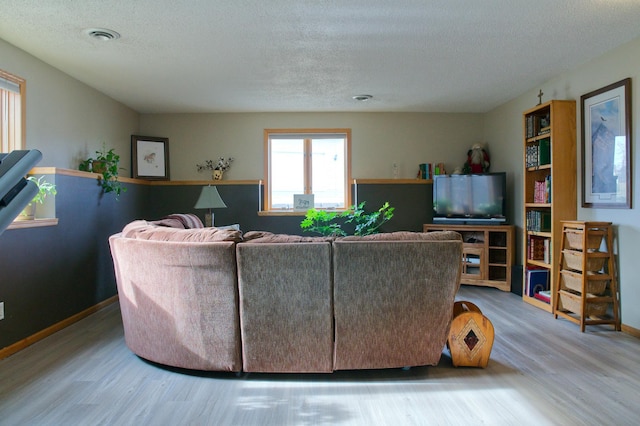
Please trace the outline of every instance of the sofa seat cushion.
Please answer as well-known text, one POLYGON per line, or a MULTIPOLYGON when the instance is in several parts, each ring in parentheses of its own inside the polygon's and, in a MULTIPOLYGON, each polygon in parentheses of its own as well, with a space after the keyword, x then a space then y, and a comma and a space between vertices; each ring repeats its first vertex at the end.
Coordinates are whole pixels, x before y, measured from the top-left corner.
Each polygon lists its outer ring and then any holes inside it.
POLYGON ((143 220, 137 220, 125 226, 122 232, 122 236, 126 238, 161 241, 186 242, 204 242, 227 241, 238 242, 242 240, 242 232, 230 229, 222 230, 213 227, 207 228, 183 229, 162 226, 158 226, 143 220))

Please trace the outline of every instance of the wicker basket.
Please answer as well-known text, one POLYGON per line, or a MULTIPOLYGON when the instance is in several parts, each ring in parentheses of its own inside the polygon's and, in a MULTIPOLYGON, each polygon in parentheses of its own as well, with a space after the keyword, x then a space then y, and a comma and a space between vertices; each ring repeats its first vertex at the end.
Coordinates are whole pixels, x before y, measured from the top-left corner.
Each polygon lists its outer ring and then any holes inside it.
POLYGON ((558 308, 563 311, 569 311, 582 316, 605 316, 609 304, 605 302, 591 303, 588 302, 588 296, 585 310, 586 312, 582 313, 581 300, 581 295, 568 291, 560 291, 559 294, 560 298, 558 308))
MULTIPOLYGON (((563 257, 564 261, 563 264, 563 269, 570 269, 578 271, 582 271, 582 261, 583 253, 570 250, 563 250, 563 257)), ((587 271, 599 271, 604 267, 605 257, 589 257, 587 260, 587 271)))
MULTIPOLYGON (((587 250, 594 251, 598 250, 600 248, 605 232, 603 231, 591 231, 588 236, 587 243, 587 250)), ((583 234, 582 232, 578 232, 566 231, 565 233, 569 248, 576 250, 583 250, 582 244, 583 234)))
MULTIPOLYGON (((582 274, 566 270, 561 270, 561 289, 568 289, 582 293, 582 274)), ((587 273, 586 292, 596 295, 602 294, 606 289, 609 280, 595 279, 588 279, 593 278, 596 273, 587 273)))

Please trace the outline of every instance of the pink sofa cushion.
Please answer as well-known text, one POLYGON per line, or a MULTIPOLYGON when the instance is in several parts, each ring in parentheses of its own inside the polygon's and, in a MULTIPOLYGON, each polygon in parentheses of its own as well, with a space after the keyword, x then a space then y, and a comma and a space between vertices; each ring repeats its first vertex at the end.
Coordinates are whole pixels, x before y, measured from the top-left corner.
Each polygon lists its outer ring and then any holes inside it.
POLYGON ((160 241, 187 242, 204 242, 227 241, 237 242, 242 241, 242 235, 241 231, 233 230, 220 230, 216 228, 206 228, 184 229, 174 228, 162 226, 158 226, 143 220, 137 220, 125 226, 122 233, 122 237, 129 238, 160 241))

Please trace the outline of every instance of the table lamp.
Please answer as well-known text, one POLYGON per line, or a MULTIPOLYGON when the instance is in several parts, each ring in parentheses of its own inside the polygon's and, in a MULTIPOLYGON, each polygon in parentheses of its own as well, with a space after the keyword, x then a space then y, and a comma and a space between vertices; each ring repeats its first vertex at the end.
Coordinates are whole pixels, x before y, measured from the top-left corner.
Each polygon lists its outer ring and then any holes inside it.
POLYGON ((212 212, 212 208, 226 208, 227 206, 221 198, 216 187, 208 185, 202 188, 200 195, 194 207, 194 208, 199 209, 208 209, 208 213, 205 214, 205 226, 212 227, 214 223, 214 215, 212 212))

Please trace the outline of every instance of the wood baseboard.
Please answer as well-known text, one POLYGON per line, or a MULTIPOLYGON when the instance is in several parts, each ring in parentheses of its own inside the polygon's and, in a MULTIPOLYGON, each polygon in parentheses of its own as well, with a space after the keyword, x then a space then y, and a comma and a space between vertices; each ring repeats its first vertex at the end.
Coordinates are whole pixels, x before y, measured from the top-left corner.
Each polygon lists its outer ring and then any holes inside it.
POLYGON ((637 329, 624 324, 622 324, 621 327, 621 331, 622 331, 635 337, 640 338, 640 329, 637 329))
POLYGON ((118 295, 115 295, 91 307, 53 325, 11 345, 4 348, 0 349, 0 360, 10 356, 31 345, 45 338, 102 309, 118 301, 118 295))

